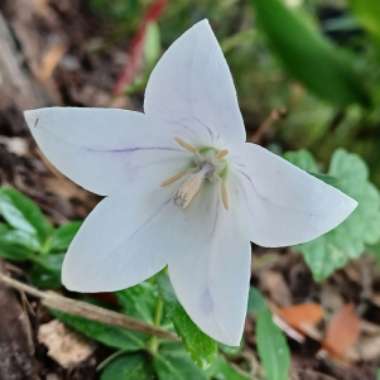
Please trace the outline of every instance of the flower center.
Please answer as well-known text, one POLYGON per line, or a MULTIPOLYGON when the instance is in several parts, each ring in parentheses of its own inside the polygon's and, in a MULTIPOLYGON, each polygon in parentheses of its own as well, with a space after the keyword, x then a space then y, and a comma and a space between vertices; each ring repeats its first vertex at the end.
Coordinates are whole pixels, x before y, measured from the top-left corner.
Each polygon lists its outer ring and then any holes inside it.
POLYGON ((164 187, 168 186, 184 177, 185 179, 176 192, 174 196, 174 201, 177 206, 183 208, 187 208, 200 191, 204 182, 215 183, 219 182, 222 202, 226 210, 229 206, 228 195, 226 180, 228 168, 228 164, 225 158, 229 153, 227 149, 217 149, 213 147, 196 147, 180 138, 175 138, 175 141, 183 148, 193 154, 188 167, 162 182, 160 186, 164 187))

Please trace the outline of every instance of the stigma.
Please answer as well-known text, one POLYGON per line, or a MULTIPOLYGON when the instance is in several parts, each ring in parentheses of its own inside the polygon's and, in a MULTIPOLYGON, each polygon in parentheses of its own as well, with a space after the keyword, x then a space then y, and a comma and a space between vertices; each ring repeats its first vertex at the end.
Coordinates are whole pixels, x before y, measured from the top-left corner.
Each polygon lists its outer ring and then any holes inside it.
POLYGON ((184 178, 181 184, 175 193, 173 199, 175 205, 185 210, 201 191, 203 185, 207 182, 220 186, 220 196, 224 207, 227 211, 229 207, 229 200, 227 183, 226 179, 227 173, 227 161, 225 159, 229 152, 227 149, 218 149, 211 147, 202 147, 198 148, 178 137, 174 139, 178 145, 193 155, 187 168, 179 172, 168 178, 161 183, 161 187, 166 187, 184 178))

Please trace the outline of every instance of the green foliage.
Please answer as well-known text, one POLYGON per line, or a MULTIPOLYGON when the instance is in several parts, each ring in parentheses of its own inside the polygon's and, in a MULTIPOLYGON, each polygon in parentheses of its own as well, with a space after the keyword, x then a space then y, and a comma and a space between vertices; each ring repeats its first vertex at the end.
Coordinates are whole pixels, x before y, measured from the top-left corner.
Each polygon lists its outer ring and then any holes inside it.
POLYGON ((288 380, 290 363, 290 352, 285 338, 281 330, 274 323, 272 319, 272 314, 267 308, 266 310, 259 312, 257 318, 257 329, 256 334, 257 342, 257 346, 260 358, 265 370, 268 380, 288 380))
POLYGON ((256 335, 257 349, 268 380, 288 380, 290 364, 290 353, 285 336, 272 319, 272 315, 261 292, 255 288, 250 288, 249 305, 249 313, 256 317, 256 335))
POLYGON ((192 321, 177 300, 166 273, 161 273, 158 277, 159 284, 162 296, 165 299, 168 316, 172 321, 178 334, 181 338, 186 348, 190 353, 192 358, 201 368, 205 368, 216 359, 217 351, 217 346, 216 342, 201 331, 192 321))
POLYGON ((155 308, 158 301, 158 293, 156 287, 150 282, 145 282, 143 283, 119 292, 116 294, 123 311, 127 314, 134 317, 142 320, 149 323, 153 324, 155 317, 155 308))
POLYGON ((57 288, 61 286, 60 275, 64 254, 70 243, 80 226, 80 222, 71 222, 54 229, 48 220, 43 214, 38 206, 29 198, 14 189, 4 187, 0 189, 0 215, 6 223, 0 224, 0 256, 12 261, 18 261, 29 262, 31 266, 28 276, 35 286, 46 288, 57 288))
POLYGON ((100 15, 110 19, 115 22, 123 25, 126 27, 130 27, 131 23, 135 27, 140 16, 142 12, 141 1, 137 0, 115 0, 111 1, 105 0, 88 0, 89 5, 93 11, 100 15))
POLYGON ((110 347, 120 349, 131 352, 137 351, 145 348, 147 337, 142 334, 129 331, 125 329, 113 326, 109 326, 102 323, 89 320, 85 318, 64 313, 56 310, 52 310, 51 313, 57 318, 75 330, 92 339, 110 347))
POLYGON ((194 364, 190 357, 180 344, 174 343, 169 343, 164 345, 163 345, 158 355, 154 359, 153 363, 157 374, 160 380, 206 380, 207 378, 206 374, 198 367, 194 364))
POLYGON ((42 213, 39 207, 31 200, 19 192, 11 188, 0 188, 0 213, 7 223, 14 228, 37 238, 41 244, 43 244, 52 231, 52 227, 45 216, 42 213))
POLYGON ((63 225, 59 227, 52 233, 49 244, 50 251, 55 251, 62 252, 66 251, 70 244, 72 240, 78 231, 81 225, 81 221, 74 221, 76 222, 71 222, 63 225))
POLYGON ((256 17, 259 25, 266 35, 273 50, 280 59, 289 73, 303 84, 313 93, 333 104, 345 106, 351 103, 369 104, 369 96, 353 64, 355 60, 352 55, 329 42, 312 24, 310 19, 294 10, 289 9, 282 0, 251 0, 256 13, 256 17))
POLYGON ((218 380, 248 380, 250 379, 249 375, 244 373, 236 367, 231 365, 226 359, 221 356, 219 356, 212 364, 210 368, 207 370, 207 374, 213 379, 218 380))
POLYGON ((380 2, 373 0, 349 0, 349 4, 350 4, 355 15, 364 27, 380 42, 380 2))
MULTIPOLYGON (((333 155, 327 175, 334 178, 335 186, 358 202, 358 207, 341 225, 328 233, 313 241, 301 245, 296 248, 303 253, 305 260, 312 272, 315 280, 320 281, 324 280, 336 270, 346 265, 349 260, 357 258, 363 253, 367 244, 375 244, 380 238, 380 195, 375 186, 369 182, 367 166, 359 156, 339 149, 333 155)), ((314 171, 317 166, 309 152, 301 151, 286 154, 285 157, 295 164, 306 170, 314 171)))
POLYGON ((104 370, 101 375, 100 380, 152 380, 154 375, 154 374, 149 361, 146 355, 140 353, 138 354, 128 355, 124 355, 117 358, 110 363, 104 370))

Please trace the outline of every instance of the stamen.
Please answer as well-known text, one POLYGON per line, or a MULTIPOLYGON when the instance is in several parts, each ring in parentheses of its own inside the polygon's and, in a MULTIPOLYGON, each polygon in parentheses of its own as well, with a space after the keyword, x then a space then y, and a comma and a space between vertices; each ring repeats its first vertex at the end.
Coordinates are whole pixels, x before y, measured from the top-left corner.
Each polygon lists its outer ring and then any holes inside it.
POLYGON ((227 154, 228 156, 229 151, 226 149, 221 149, 223 150, 219 150, 215 156, 218 159, 223 159, 227 154))
POLYGON ((176 137, 175 140, 178 144, 186 150, 194 154, 198 154, 198 152, 197 148, 192 145, 191 144, 186 142, 180 138, 176 137))
POLYGON ((221 197, 224 208, 227 210, 229 209, 229 197, 227 185, 225 180, 224 180, 222 181, 221 182, 221 197))
POLYGON ((161 187, 165 187, 170 185, 180 179, 184 176, 190 172, 186 169, 187 170, 183 170, 172 176, 163 181, 160 185, 161 187))
POLYGON ((174 201, 176 205, 184 209, 188 207, 193 199, 198 194, 207 175, 210 170, 209 165, 204 165, 201 170, 196 173, 189 176, 188 178, 181 186, 177 191, 174 197, 174 201))

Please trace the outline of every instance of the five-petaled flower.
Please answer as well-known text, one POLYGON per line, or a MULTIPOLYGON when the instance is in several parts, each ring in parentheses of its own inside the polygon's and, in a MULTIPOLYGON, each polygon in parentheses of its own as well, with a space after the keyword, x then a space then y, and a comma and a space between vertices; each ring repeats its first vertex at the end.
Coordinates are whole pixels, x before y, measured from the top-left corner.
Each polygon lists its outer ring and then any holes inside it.
POLYGON ((71 245, 64 261, 62 279, 67 288, 83 292, 114 291, 138 284, 168 266, 168 273, 179 300, 194 322, 207 334, 224 344, 239 345, 245 320, 251 268, 251 241, 265 247, 278 247, 298 244, 316 238, 341 223, 356 208, 356 202, 341 192, 258 145, 245 142, 246 134, 231 75, 219 45, 207 20, 203 20, 184 33, 165 53, 151 74, 146 90, 143 113, 117 109, 81 108, 44 108, 25 112, 27 123, 41 150, 56 167, 75 182, 92 192, 106 196, 87 218, 71 245))

